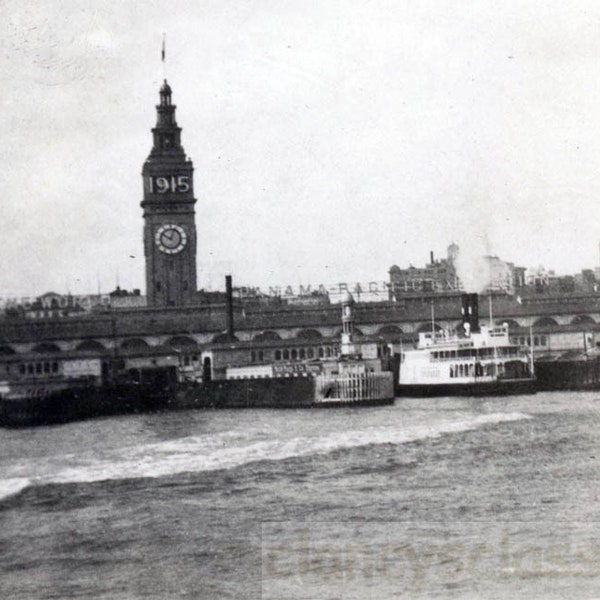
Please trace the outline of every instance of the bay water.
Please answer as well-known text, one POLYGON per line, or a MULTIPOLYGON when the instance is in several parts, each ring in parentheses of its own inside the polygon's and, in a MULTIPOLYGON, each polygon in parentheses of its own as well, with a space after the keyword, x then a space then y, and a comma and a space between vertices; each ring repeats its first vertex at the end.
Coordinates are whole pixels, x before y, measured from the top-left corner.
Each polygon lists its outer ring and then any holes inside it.
POLYGON ((106 418, 48 427, 0 431, 0 595, 10 599, 91 598, 113 599, 228 598, 268 599, 469 598, 600 598, 600 392, 560 393, 498 398, 405 398, 388 407, 286 410, 185 411, 106 418))

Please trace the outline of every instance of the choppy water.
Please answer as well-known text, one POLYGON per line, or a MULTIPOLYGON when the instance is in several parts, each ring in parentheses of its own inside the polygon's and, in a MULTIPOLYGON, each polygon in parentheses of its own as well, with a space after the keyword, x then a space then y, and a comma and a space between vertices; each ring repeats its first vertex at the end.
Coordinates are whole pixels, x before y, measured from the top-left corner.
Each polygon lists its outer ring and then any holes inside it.
POLYGON ((195 411, 101 419, 62 426, 0 432, 0 591, 5 598, 163 598, 309 598, 600 598, 600 393, 559 393, 520 397, 479 399, 455 398, 397 400, 395 406, 374 409, 195 411))

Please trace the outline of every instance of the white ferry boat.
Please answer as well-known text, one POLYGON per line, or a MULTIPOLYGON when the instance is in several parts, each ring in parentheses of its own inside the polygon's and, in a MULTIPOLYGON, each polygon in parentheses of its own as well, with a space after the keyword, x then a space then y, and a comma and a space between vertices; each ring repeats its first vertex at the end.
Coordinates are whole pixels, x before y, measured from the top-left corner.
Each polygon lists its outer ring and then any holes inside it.
POLYGON ((467 294, 463 299, 464 331, 463 335, 446 331, 435 331, 420 333, 417 347, 401 351, 398 379, 399 396, 484 395, 535 393, 535 381, 532 356, 524 351, 521 347, 510 342, 508 325, 478 327, 477 319, 476 294, 467 294))

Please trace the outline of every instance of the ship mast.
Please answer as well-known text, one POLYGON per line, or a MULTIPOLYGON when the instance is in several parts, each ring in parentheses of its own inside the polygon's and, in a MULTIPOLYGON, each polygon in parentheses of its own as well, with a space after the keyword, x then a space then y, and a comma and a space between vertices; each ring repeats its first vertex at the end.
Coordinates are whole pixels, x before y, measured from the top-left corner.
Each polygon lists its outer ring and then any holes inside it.
POLYGON ((534 360, 533 343, 532 326, 530 326, 530 332, 529 338, 530 352, 531 374, 533 378, 535 375, 534 360))

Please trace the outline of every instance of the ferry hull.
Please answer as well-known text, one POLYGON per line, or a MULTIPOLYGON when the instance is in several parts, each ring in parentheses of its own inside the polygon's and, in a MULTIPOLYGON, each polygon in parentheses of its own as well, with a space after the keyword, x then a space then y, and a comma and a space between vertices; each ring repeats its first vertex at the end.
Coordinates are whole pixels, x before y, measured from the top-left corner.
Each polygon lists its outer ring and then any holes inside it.
POLYGON ((152 389, 127 384, 114 386, 70 388, 52 393, 42 397, 36 397, 13 399, 0 398, 0 426, 9 427, 21 427, 58 424, 97 417, 144 412, 159 410, 165 404, 169 391, 152 389))
POLYGON ((185 383, 166 387, 136 386, 132 385, 72 388, 59 391, 44 397, 23 398, 12 400, 4 398, 0 400, 0 427, 21 427, 58 424, 92 418, 123 414, 143 413, 170 410, 200 409, 287 408, 330 408, 344 406, 378 406, 394 403, 393 394, 383 397, 348 399, 332 398, 322 399, 317 396, 315 379, 308 377, 293 378, 234 380, 222 380, 203 383, 185 383))
POLYGON ((518 380, 500 380, 488 382, 427 384, 399 384, 397 391, 399 397, 425 397, 448 396, 487 396, 532 394, 536 392, 536 383, 534 379, 522 379, 518 380))
POLYGON ((241 408, 299 408, 311 406, 314 396, 314 381, 310 378, 300 378, 264 379, 234 380, 217 380, 204 383, 193 383, 180 385, 176 393, 168 402, 168 408, 175 409, 204 408, 226 409, 241 408))
POLYGON ((350 399, 330 398, 322 399, 318 397, 315 378, 309 377, 289 378, 222 380, 183 386, 169 403, 169 408, 175 409, 198 408, 234 409, 245 408, 326 408, 341 406, 376 406, 394 403, 393 393, 386 398, 381 397, 350 399))
POLYGON ((540 361, 536 363, 536 375, 538 382, 538 389, 546 391, 561 390, 600 390, 600 358, 596 357, 589 359, 582 359, 547 361, 540 361))

